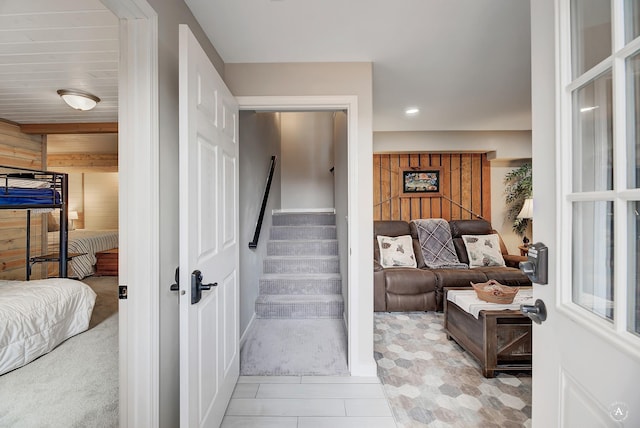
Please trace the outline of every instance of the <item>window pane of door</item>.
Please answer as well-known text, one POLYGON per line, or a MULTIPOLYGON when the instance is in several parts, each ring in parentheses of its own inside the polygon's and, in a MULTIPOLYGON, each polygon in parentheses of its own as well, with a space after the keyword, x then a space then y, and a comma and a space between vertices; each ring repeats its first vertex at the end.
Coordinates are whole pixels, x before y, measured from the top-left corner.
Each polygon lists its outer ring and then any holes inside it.
POLYGON ((571 0, 572 65, 573 78, 577 77, 611 55, 611 0, 571 0))
POLYGON ((611 190, 613 185, 613 140, 612 117, 612 87, 611 72, 609 71, 586 85, 573 92, 573 192, 581 192, 611 190))
POLYGON ((640 188, 640 87, 640 52, 627 59, 626 71, 627 75, 627 164, 627 186, 630 188, 640 188))
POLYGON ((629 203, 629 214, 628 212, 629 223, 628 227, 630 240, 629 245, 628 257, 629 269, 629 282, 628 296, 629 306, 628 310, 629 318, 628 324, 629 326, 628 330, 640 335, 640 241, 640 202, 637 201, 629 203))
POLYGON ((625 0, 625 42, 628 43, 640 35, 640 0, 625 0))
POLYGON ((574 202, 573 209, 573 234, 572 245, 573 249, 572 278, 572 294, 573 302, 598 315, 609 320, 613 320, 613 282, 614 262, 613 203, 608 201, 599 201, 595 202, 574 202))

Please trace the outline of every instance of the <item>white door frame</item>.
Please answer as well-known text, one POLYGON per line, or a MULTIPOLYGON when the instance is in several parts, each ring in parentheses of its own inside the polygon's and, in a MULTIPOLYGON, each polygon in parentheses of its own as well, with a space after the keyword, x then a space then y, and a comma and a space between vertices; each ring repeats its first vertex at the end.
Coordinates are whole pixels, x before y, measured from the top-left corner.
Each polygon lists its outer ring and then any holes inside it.
POLYGON ((119 119, 118 151, 119 193, 119 284, 128 286, 128 300, 119 300, 119 399, 120 427, 159 427, 159 186, 158 52, 158 19, 156 13, 146 0, 101 0, 120 20, 119 119))
POLYGON ((373 337, 373 313, 364 308, 359 302, 364 294, 364 288, 371 285, 360 280, 362 276, 358 262, 360 255, 360 244, 363 240, 359 233, 356 222, 361 218, 359 205, 357 199, 359 185, 358 168, 358 96, 238 96, 237 98, 240 110, 282 111, 319 110, 346 110, 348 121, 348 244, 349 251, 348 260, 348 284, 349 288, 348 311, 348 362, 349 370, 352 376, 376 376, 376 366, 373 360, 373 343, 371 343, 371 356, 360 356, 361 351, 357 338, 373 337))

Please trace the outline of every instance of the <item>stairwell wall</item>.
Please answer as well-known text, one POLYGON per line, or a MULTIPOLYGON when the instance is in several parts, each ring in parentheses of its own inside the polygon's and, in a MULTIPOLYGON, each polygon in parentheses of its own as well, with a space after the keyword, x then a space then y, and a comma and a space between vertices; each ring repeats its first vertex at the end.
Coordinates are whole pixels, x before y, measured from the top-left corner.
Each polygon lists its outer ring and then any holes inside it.
POLYGON ((334 166, 334 204, 336 212, 336 230, 338 241, 338 248, 340 260, 340 269, 342 280, 342 293, 344 301, 344 317, 345 323, 348 327, 349 312, 349 268, 348 259, 349 255, 348 228, 348 203, 349 199, 348 188, 348 125, 346 112, 342 111, 338 111, 333 114, 333 134, 334 166))
POLYGON ((241 140, 239 147, 239 194, 240 278, 240 335, 243 337, 255 314, 255 302, 259 292, 259 278, 262 272, 262 261, 266 253, 269 230, 272 223, 272 211, 281 207, 281 134, 280 113, 270 112, 240 111, 239 132, 241 140), (260 210, 270 163, 270 158, 274 155, 278 156, 259 241, 256 249, 248 249, 248 243, 252 240, 260 210))

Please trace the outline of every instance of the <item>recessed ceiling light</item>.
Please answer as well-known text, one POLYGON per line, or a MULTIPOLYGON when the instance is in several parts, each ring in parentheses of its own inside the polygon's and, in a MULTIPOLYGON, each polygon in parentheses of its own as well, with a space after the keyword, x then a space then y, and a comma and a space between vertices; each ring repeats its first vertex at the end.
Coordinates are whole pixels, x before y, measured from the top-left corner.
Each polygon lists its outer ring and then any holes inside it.
POLYGON ((64 101, 71 107, 77 110, 85 111, 93 109, 101 99, 96 96, 86 92, 75 90, 71 90, 61 89, 57 91, 57 92, 64 101))
POLYGON ((420 110, 418 108, 414 107, 410 107, 406 109, 405 110, 405 114, 408 116, 414 116, 418 114, 420 110))

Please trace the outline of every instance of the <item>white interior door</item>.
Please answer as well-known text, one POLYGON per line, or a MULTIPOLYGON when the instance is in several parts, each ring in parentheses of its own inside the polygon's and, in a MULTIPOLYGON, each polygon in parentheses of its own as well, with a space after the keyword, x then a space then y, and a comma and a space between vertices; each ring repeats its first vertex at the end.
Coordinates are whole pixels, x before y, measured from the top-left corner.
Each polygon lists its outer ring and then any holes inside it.
POLYGON ((556 427, 640 427, 640 396, 637 385, 640 378, 639 246, 640 150, 638 131, 640 104, 640 48, 639 3, 620 0, 543 0, 531 2, 532 32, 533 177, 535 206, 534 221, 534 241, 542 241, 550 247, 550 272, 548 285, 534 284, 534 296, 546 304, 548 319, 540 325, 534 325, 533 349, 533 426, 537 428, 556 427))
POLYGON ((238 105, 188 27, 180 24, 179 34, 180 58, 180 149, 180 391, 181 427, 218 427, 221 421, 239 374, 238 247, 238 174, 237 167, 238 145, 238 105), (196 301, 195 271, 200 271, 205 284, 215 283, 210 290, 201 292, 201 300, 196 301))

